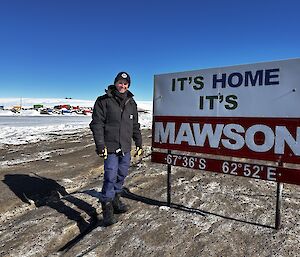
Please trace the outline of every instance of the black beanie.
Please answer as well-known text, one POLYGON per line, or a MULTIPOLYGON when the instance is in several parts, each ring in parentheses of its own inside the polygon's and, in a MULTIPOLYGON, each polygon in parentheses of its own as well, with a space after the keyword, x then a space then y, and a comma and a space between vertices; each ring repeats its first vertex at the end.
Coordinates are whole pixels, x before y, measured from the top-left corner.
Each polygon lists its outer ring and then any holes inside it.
POLYGON ((126 80, 128 83, 128 88, 130 85, 130 77, 128 73, 126 72, 119 72, 115 78, 114 80, 114 84, 119 80, 126 80))

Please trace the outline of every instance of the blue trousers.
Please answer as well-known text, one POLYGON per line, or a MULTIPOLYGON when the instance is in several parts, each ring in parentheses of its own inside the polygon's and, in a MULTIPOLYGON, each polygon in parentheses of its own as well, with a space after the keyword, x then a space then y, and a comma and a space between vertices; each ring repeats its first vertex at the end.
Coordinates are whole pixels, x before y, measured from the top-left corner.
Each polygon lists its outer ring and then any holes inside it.
POLYGON ((130 152, 124 154, 124 156, 120 156, 113 153, 112 154, 108 154, 108 156, 106 160, 104 160, 104 178, 102 190, 100 197, 100 201, 103 202, 112 201, 114 198, 116 193, 120 193, 122 190, 124 182, 125 179, 128 174, 128 170, 130 166, 130 162, 131 158, 130 152))

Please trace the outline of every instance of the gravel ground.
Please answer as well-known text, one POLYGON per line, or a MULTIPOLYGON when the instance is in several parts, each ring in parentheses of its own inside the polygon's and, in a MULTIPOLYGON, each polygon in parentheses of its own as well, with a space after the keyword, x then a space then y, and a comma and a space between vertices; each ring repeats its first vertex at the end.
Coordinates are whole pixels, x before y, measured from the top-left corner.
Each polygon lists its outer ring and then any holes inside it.
POLYGON ((103 227, 97 215, 101 217, 101 211, 97 198, 101 188, 104 162, 95 155, 92 136, 89 129, 74 135, 57 136, 53 140, 18 146, 8 146, 0 150, 1 201, 0 256, 188 256, 300 256, 300 195, 299 186, 284 184, 282 210, 282 224, 279 230, 274 229, 276 193, 276 183, 199 171, 176 167, 172 167, 172 207, 166 207, 167 191, 166 165, 151 163, 149 155, 151 150, 151 130, 143 130, 146 157, 142 160, 133 158, 129 176, 126 181, 123 201, 130 205, 130 210, 126 213, 118 216, 119 222, 110 227, 103 227))

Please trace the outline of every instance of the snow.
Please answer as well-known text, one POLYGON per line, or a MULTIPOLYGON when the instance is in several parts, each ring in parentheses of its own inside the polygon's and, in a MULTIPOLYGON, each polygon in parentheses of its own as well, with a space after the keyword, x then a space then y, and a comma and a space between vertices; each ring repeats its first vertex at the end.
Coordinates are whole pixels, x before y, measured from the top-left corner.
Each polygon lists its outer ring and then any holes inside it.
POLYGON ((153 104, 152 101, 136 101, 137 103, 138 109, 141 110, 146 110, 152 112, 153 108, 153 104))
POLYGON ((36 154, 33 156, 23 156, 20 158, 11 160, 1 161, 0 162, 0 167, 3 167, 15 165, 19 164, 26 163, 34 161, 46 159, 50 157, 51 156, 50 154, 54 151, 47 151, 43 152, 40 152, 36 154))
POLYGON ((46 140, 52 137, 56 134, 70 134, 77 133, 80 129, 88 128, 88 124, 91 122, 91 117, 87 116, 45 116, 17 116, 13 117, 7 116, 5 117, 0 117, 0 144, 15 144, 15 145, 41 141, 42 140, 46 140))
POLYGON ((15 114, 16 113, 11 112, 13 111, 7 110, 0 110, 0 116, 11 116, 15 114))
POLYGON ((15 113, 9 110, 0 110, 0 116, 39 116, 41 115, 39 111, 35 110, 21 110, 20 113, 15 113))
MULTIPOLYGON (((92 118, 89 116, 75 114, 63 115, 49 115, 41 114, 35 110, 23 110, 19 113, 14 113, 8 110, 0 110, 0 146, 7 145, 17 145, 37 142, 43 140, 50 140, 56 136, 54 135, 59 135, 81 133, 81 131, 88 129, 92 118)), ((55 105, 64 104, 68 104, 76 106, 80 106, 89 107, 94 105, 94 101, 67 99, 44 99, 24 98, 22 101, 22 106, 32 107, 32 105, 38 103, 48 107, 52 107, 55 105)), ((152 101, 137 101, 138 109, 148 111, 139 113, 139 121, 142 129, 152 128, 152 101)), ((0 105, 4 105, 4 109, 9 105, 18 105, 18 101, 21 99, 13 98, 8 99, 0 98, 0 105)))
POLYGON ((167 206, 160 206, 159 209, 159 211, 170 211, 171 208, 167 206))

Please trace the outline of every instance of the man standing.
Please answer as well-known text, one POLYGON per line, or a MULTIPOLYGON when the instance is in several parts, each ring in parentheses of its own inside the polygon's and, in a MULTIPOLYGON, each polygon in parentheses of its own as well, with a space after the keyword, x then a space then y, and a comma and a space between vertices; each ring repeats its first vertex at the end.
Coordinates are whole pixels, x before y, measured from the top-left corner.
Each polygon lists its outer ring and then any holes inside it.
POLYGON ((104 178, 100 201, 102 206, 103 216, 103 222, 104 226, 108 226, 117 222, 114 213, 123 213, 128 210, 128 206, 121 202, 120 197, 125 178, 127 177, 131 158, 130 154, 132 139, 134 140, 136 147, 136 155, 142 155, 142 139, 138 117, 137 106, 132 94, 128 89, 130 85, 130 77, 128 73, 124 72, 119 72, 114 80, 114 85, 110 85, 103 96, 98 97, 95 103, 90 127, 93 133, 97 154, 104 159, 104 178))

